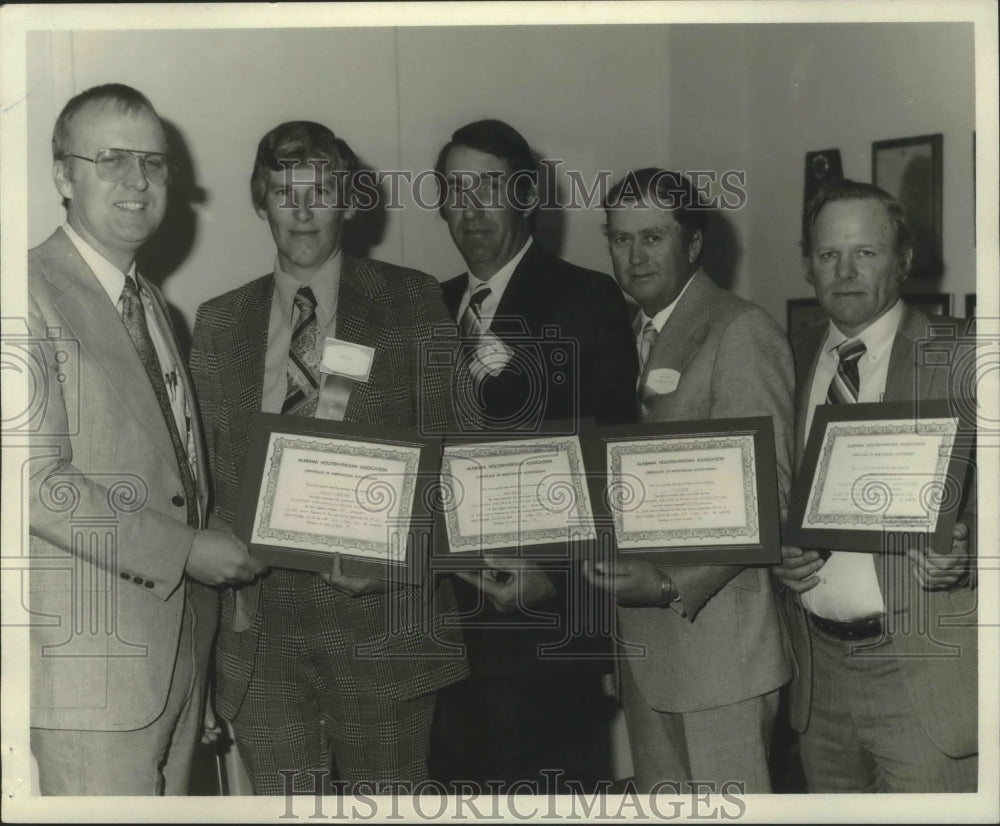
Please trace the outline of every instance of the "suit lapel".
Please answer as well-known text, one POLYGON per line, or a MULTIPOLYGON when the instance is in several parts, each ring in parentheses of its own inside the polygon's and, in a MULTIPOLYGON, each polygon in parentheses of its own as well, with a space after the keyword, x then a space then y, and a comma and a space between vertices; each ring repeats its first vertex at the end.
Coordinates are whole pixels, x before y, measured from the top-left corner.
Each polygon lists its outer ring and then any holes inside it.
POLYGON ((462 298, 468 286, 468 275, 467 273, 450 280, 441 285, 444 301, 449 312, 453 319, 459 322, 458 313, 462 298))
POLYGON ((656 338, 640 378, 640 388, 645 388, 650 371, 660 369, 671 369, 681 375, 707 337, 712 293, 714 286, 705 274, 699 270, 692 278, 691 282, 664 326, 656 338))
POLYGON ((535 323, 540 307, 544 304, 543 295, 545 282, 543 273, 544 267, 544 255, 533 241, 513 272, 496 310, 490 331, 502 339, 513 337, 520 338, 537 330, 539 325, 535 323))
POLYGON ((826 336, 828 327, 824 325, 807 332, 798 347, 794 350, 796 373, 796 409, 799 413, 796 418, 795 429, 795 448, 794 463, 797 468, 803 454, 806 436, 805 425, 814 374, 821 354, 821 346, 826 336))
POLYGON ((919 394, 920 398, 946 397, 948 366, 921 365, 919 372, 920 386, 917 381, 917 342, 927 338, 930 318, 904 303, 903 312, 891 350, 884 396, 885 401, 905 401, 914 399, 919 394))
POLYGON ((108 386, 114 389, 135 420, 136 425, 147 433, 150 442, 170 467, 176 466, 176 457, 162 412, 145 369, 115 307, 102 286, 61 228, 51 239, 53 245, 52 268, 48 274, 50 281, 62 291, 55 303, 81 348, 90 352, 96 365, 106 377, 108 386))
MULTIPOLYGON (((196 399, 192 382, 176 341, 173 327, 169 319, 164 301, 160 292, 151 286, 146 279, 139 275, 140 282, 152 299, 153 311, 156 322, 163 333, 172 360, 177 367, 178 376, 183 385, 188 419, 192 432, 195 455, 197 479, 196 480, 202 519, 204 524, 208 498, 208 487, 207 482, 209 470, 203 448, 204 443, 200 418, 197 413, 196 399)), ((185 435, 181 434, 182 443, 185 435)))
POLYGON ((252 425, 257 413, 261 411, 268 331, 274 287, 274 274, 252 281, 232 308, 233 318, 224 329, 215 331, 217 353, 226 355, 219 374, 223 385, 222 396, 231 407, 228 417, 231 440, 235 448, 235 455, 244 456, 249 442, 252 425), (248 388, 250 395, 246 398, 248 388))
POLYGON ((338 297, 336 313, 336 335, 339 339, 371 347, 375 350, 369 381, 355 385, 345 413, 345 420, 351 420, 358 408, 372 391, 372 378, 379 369, 387 340, 393 333, 387 297, 384 290, 383 277, 376 261, 349 258, 345 256, 338 297))

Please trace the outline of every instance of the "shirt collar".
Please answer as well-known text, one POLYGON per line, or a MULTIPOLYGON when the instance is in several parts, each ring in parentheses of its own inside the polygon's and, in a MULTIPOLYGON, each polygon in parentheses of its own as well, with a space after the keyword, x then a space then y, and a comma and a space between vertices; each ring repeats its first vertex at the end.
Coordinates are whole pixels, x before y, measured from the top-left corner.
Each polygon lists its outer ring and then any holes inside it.
POLYGON ((640 334, 648 322, 651 321, 658 334, 661 331, 672 314, 677 305, 700 270, 700 267, 688 280, 676 298, 669 305, 658 312, 650 319, 640 307, 640 322, 639 326, 640 334))
MULTIPOLYGON (((118 305, 125 283, 126 273, 122 272, 119 268, 99 253, 70 226, 66 221, 62 227, 67 236, 93 273, 111 300, 113 304, 118 305)), ((134 260, 127 274, 136 279, 136 266, 134 260)))
POLYGON ((469 271, 467 294, 471 296, 478 287, 485 284, 490 287, 492 297, 497 298, 503 294, 516 268, 530 247, 532 240, 530 235, 518 253, 493 274, 489 280, 485 281, 478 278, 469 271))
POLYGON ((327 327, 334 319, 343 264, 342 251, 338 252, 326 261, 308 284, 304 284, 293 276, 281 270, 279 261, 276 257, 274 267, 275 287, 283 317, 290 325, 295 295, 302 286, 311 287, 317 303, 316 316, 320 328, 327 327))
POLYGON ((835 349, 849 339, 862 341, 865 345, 866 349, 864 357, 873 361, 882 357, 890 348, 902 317, 903 302, 899 298, 890 309, 855 336, 849 337, 843 334, 834 324, 831 319, 828 328, 825 349, 826 353, 836 358, 835 349))

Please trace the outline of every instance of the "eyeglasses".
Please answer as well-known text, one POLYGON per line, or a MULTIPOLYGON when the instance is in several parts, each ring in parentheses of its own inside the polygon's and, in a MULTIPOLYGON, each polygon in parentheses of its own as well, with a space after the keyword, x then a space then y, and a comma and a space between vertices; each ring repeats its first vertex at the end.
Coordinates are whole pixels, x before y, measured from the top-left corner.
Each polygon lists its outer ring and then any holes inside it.
POLYGON ((170 165, 168 156, 162 153, 146 152, 116 148, 98 150, 95 159, 67 152, 65 157, 79 158, 95 164, 95 170, 99 179, 111 183, 119 182, 129 175, 137 162, 146 179, 151 183, 157 185, 164 184, 167 179, 170 165))

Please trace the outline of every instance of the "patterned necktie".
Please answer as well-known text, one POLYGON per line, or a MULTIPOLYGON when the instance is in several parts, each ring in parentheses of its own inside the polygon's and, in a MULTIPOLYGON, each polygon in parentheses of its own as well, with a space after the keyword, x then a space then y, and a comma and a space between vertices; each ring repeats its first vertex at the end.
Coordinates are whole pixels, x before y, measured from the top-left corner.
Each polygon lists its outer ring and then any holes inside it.
POLYGON ((651 319, 647 321, 643 328, 639 348, 639 371, 641 375, 649 356, 654 342, 658 333, 651 319))
POLYGON ((859 395, 860 383, 858 362, 866 350, 865 344, 859 340, 847 340, 837 347, 839 361, 837 371, 829 386, 826 400, 826 404, 845 404, 856 403, 859 395))
POLYGON ((483 302, 491 293, 490 287, 486 285, 481 285, 471 294, 468 306, 462 316, 460 327, 463 338, 479 340, 484 333, 481 317, 481 306, 483 302))
POLYGON ((317 341, 319 334, 319 328, 316 316, 316 299, 310 287, 301 287, 294 297, 294 305, 297 311, 297 318, 290 345, 286 369, 287 375, 287 386, 286 395, 281 412, 288 415, 309 416, 315 415, 318 397, 318 364, 317 341))
POLYGON ((143 364, 165 421, 174 450, 186 500, 188 524, 196 529, 199 525, 198 498, 185 446, 180 437, 175 417, 168 398, 161 367, 149 330, 143 304, 135 282, 131 277, 126 276, 120 300, 122 308, 122 320, 143 364))

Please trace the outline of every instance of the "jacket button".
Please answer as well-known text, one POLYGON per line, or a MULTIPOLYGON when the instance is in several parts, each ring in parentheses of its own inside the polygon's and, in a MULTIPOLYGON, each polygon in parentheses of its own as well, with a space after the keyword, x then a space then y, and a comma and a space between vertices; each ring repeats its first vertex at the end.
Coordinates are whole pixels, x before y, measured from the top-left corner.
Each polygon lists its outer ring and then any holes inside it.
POLYGON ((134 576, 133 578, 133 582, 137 584, 142 584, 144 580, 139 576, 134 576))
POLYGON ((185 501, 183 497, 179 494, 175 494, 172 498, 171 502, 175 506, 180 507, 184 505, 185 501))
POLYGON ((126 572, 121 572, 120 577, 126 580, 131 579, 131 575, 126 572))
POLYGON ((151 581, 147 580, 143 583, 146 588, 150 588, 150 589, 154 587, 154 583, 151 581))

